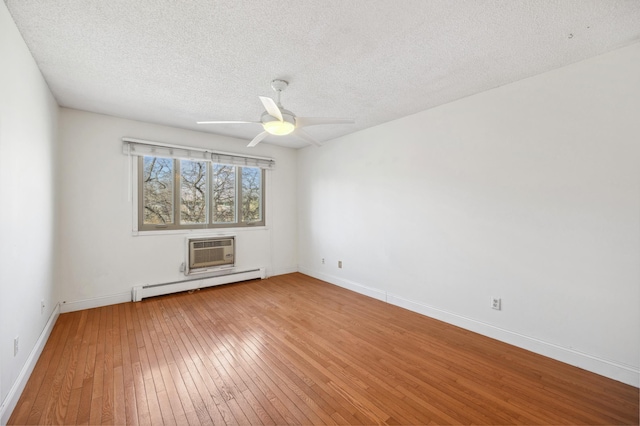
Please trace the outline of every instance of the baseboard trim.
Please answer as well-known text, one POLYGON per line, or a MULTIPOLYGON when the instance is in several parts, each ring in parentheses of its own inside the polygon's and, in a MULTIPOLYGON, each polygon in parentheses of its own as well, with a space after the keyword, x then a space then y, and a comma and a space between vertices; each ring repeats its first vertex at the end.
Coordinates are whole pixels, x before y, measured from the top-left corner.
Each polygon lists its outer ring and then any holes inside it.
POLYGON ((267 272, 271 272, 269 276, 273 276, 282 275, 298 272, 298 269, 297 264, 296 266, 292 266, 288 267, 274 269, 270 271, 268 269, 267 272))
MULTIPOLYGON (((98 297, 87 299, 72 301, 63 301, 60 305, 60 313, 65 313, 111 305, 128 302, 132 300, 131 292, 125 292, 112 295, 98 297)), ((286 268, 281 268, 273 271, 273 276, 291 273, 298 272, 298 266, 286 268)))
POLYGON ((440 320, 483 335, 580 368, 636 387, 640 385, 640 371, 631 366, 593 356, 588 354, 502 328, 470 318, 390 294, 389 293, 386 302, 426 316, 440 320))
POLYGON ((533 352, 636 387, 640 387, 640 368, 605 359, 509 330, 451 312, 430 306, 423 303, 408 299, 338 277, 317 272, 304 267, 299 267, 299 272, 359 293, 403 308, 480 334, 533 352))
POLYGON ((304 274, 339 286, 356 292, 385 302, 387 297, 386 292, 370 287, 348 280, 319 272, 300 266, 299 265, 298 271, 304 274))
POLYGON ((131 302, 131 292, 129 292, 114 294, 115 295, 102 296, 89 299, 74 301, 63 301, 60 305, 60 312, 65 313, 111 305, 128 302, 131 302))
MULTIPOLYGON (((118 293, 113 295, 103 296, 93 298, 74 301, 63 301, 60 305, 60 313, 65 313, 94 308, 129 302, 133 301, 131 292, 125 292, 123 293, 118 293)), ((295 267, 281 269, 274 271, 273 275, 280 275, 297 272, 298 270, 297 266, 295 267)))
POLYGON ((261 279, 265 279, 265 268, 257 268, 253 269, 240 271, 236 270, 221 271, 216 275, 207 275, 200 277, 195 276, 189 279, 172 282, 155 284, 143 286, 136 286, 132 288, 132 302, 139 302, 143 299, 158 296, 171 294, 180 292, 189 291, 250 280, 261 279))
POLYGON ((54 309, 40 335, 37 340, 17 378, 10 389, 5 399, 0 406, 0 425, 6 425, 31 375, 58 318, 60 314, 60 304, 57 304, 54 309))

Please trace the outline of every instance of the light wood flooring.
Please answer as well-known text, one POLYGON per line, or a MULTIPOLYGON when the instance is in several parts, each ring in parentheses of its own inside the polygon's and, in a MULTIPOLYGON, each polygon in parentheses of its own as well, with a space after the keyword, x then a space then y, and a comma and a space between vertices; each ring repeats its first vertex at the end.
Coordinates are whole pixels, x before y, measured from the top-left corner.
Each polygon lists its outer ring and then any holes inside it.
POLYGON ((263 280, 241 283, 61 315, 11 417, 9 424, 244 424, 639 424, 638 389, 296 273, 263 280))

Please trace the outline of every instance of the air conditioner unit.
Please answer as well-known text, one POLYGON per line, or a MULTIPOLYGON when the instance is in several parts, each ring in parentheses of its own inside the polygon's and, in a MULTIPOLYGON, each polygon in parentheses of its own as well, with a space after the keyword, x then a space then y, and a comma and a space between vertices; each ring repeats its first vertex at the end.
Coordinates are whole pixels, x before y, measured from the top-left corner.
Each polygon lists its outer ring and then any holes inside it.
POLYGON ((235 237, 198 238, 190 238, 187 242, 187 259, 185 273, 187 275, 212 271, 225 267, 233 267, 235 263, 235 237))

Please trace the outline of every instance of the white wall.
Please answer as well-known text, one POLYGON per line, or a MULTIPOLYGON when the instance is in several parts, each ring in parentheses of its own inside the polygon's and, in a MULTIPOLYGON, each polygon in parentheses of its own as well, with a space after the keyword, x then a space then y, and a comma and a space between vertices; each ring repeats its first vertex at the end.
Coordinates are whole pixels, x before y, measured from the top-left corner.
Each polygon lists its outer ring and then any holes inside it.
POLYGON ((299 151, 299 270, 329 281, 580 366, 638 386, 640 342, 640 43, 626 48, 329 142, 320 150, 310 148, 299 151), (491 296, 502 297, 503 311, 490 309, 491 296), (344 262, 343 270, 336 267, 338 259, 344 262))
POLYGON ((55 308, 59 297, 54 286, 54 223, 55 219, 54 182, 54 162, 57 132, 58 107, 11 18, 4 2, 0 2, 0 108, 0 376, 0 424, 5 424, 12 410, 13 396, 21 391, 21 376, 29 376, 25 369, 38 340, 55 308), (19 335, 19 352, 14 358, 13 339, 19 335), (41 313, 41 300, 45 301, 45 310, 41 313))
MULTIPOLYGON (((60 190, 58 195, 64 210, 57 223, 60 230, 59 246, 62 253, 58 277, 61 288, 62 311, 129 300, 132 286, 162 283, 185 279, 179 268, 184 259, 186 234, 133 236, 132 231, 132 218, 133 206, 130 197, 131 181, 129 157, 122 153, 122 136, 181 145, 209 148, 275 158, 276 169, 267 173, 267 227, 236 230, 237 267, 266 267, 268 276, 297 271, 296 154, 294 150, 263 144, 252 149, 246 147, 247 142, 242 140, 150 124, 70 109, 61 108, 60 121, 60 190)), ((207 233, 228 233, 234 231, 222 230, 207 233)))

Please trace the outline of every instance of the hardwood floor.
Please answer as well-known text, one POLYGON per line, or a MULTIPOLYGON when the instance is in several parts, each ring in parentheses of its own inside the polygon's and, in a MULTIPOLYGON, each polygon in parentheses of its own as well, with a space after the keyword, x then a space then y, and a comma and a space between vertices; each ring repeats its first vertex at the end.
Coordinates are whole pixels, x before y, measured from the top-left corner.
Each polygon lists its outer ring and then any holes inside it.
POLYGON ((297 273, 263 280, 241 283, 61 315, 8 424, 466 424, 639 424, 638 389, 402 309, 297 273))

